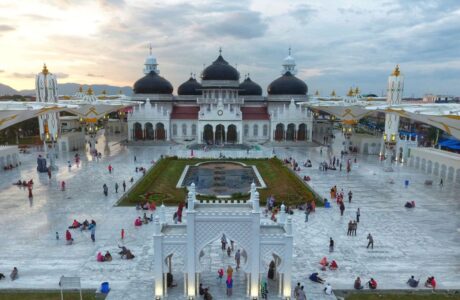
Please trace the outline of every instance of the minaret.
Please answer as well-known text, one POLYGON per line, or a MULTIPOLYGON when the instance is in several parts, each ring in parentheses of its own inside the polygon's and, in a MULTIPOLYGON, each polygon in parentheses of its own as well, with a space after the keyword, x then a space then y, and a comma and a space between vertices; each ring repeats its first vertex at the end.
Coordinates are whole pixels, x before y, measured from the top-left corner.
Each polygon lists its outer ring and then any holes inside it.
MULTIPOLYGON (((36 75, 36 101, 43 103, 58 103, 58 92, 57 81, 56 76, 49 72, 45 64, 42 71, 36 75)), ((59 133, 59 112, 51 112, 46 114, 39 116, 39 121, 40 137, 42 141, 56 141, 58 137, 59 133)))
POLYGON ((283 68, 281 72, 282 76, 283 75, 287 72, 289 72, 293 75, 296 75, 297 71, 295 67, 296 67, 296 64, 294 59, 291 55, 291 47, 289 47, 288 51, 288 55, 283 61, 283 65, 282 63, 283 68))
MULTIPOLYGON (((385 118, 385 131, 383 136, 383 140, 385 145, 385 150, 384 154, 389 165, 395 158, 395 146, 399 137, 399 122, 400 118, 398 114, 394 113, 386 113, 385 118)), ((397 65, 392 73, 389 77, 388 81, 387 96, 387 105, 390 106, 397 105, 401 104, 404 86, 404 77, 401 73, 399 69, 399 65, 397 65)))
POLYGON ((160 73, 160 72, 158 68, 158 64, 156 59, 152 54, 152 47, 150 43, 149 50, 149 55, 146 59, 144 65, 144 69, 143 71, 146 75, 153 71, 154 72, 158 74, 160 73))

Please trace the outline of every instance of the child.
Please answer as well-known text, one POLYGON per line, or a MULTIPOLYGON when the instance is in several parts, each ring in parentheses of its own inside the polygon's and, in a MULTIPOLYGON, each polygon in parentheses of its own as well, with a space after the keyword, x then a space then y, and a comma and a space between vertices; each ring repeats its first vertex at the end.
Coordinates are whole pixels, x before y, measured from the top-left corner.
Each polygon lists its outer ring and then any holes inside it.
POLYGON ((219 282, 219 284, 221 284, 224 273, 224 271, 221 267, 218 271, 218 276, 217 278, 219 282))

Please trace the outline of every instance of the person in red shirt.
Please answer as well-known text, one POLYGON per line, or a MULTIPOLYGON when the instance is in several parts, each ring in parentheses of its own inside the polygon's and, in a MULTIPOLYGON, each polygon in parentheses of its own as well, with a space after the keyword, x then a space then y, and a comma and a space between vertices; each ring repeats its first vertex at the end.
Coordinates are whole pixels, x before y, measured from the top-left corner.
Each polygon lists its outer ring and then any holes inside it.
POLYGON ((372 277, 368 283, 370 289, 376 289, 377 287, 377 283, 372 277))
POLYGON ((436 287, 436 281, 434 277, 432 276, 433 277, 428 277, 427 281, 425 283, 425 287, 428 287, 433 289, 433 291, 436 287))
POLYGON ((69 230, 66 230, 66 240, 68 245, 71 245, 73 243, 73 239, 69 230))

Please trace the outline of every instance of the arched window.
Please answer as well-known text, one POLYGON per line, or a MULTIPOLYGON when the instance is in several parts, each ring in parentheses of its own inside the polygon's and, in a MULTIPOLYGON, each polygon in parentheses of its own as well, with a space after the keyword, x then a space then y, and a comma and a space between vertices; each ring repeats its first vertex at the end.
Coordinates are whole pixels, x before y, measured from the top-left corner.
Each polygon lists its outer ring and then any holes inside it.
POLYGON ((268 125, 266 124, 264 125, 263 126, 263 135, 264 137, 268 136, 268 125))
POLYGON ((192 124, 192 135, 195 136, 196 136, 196 124, 192 124))
POLYGON ((173 135, 173 136, 177 136, 177 124, 173 124, 173 129, 172 127, 173 135))
POLYGON ((258 125, 256 124, 254 124, 253 129, 253 136, 258 136, 258 125))
POLYGON ((244 126, 244 136, 247 137, 249 133, 249 127, 246 123, 244 126))
POLYGON ((187 135, 187 128, 186 124, 182 124, 182 135, 185 136, 187 135))

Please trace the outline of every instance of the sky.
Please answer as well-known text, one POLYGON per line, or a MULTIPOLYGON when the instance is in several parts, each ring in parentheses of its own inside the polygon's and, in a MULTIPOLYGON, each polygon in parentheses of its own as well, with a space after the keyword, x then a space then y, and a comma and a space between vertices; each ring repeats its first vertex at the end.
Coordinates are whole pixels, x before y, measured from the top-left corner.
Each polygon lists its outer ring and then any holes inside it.
POLYGON ((265 92, 269 83, 280 76, 282 62, 290 46, 297 65, 299 78, 306 81, 310 93, 330 94, 334 88, 341 96, 352 86, 358 86, 363 93, 374 93, 380 95, 386 90, 387 77, 398 63, 405 78, 405 97, 420 96, 426 93, 460 95, 460 0, 304 0, 300 1, 258 0, 195 0, 191 1, 165 0, 42 0, 1 0, 0 8, 0 82, 16 89, 34 89, 34 74, 40 72, 44 62, 52 73, 57 74, 59 83, 104 84, 131 86, 143 76, 142 69, 150 44, 162 75, 172 83, 175 89, 193 73, 199 77, 204 65, 209 65, 215 60, 220 46, 224 58, 239 69, 242 79, 248 72, 252 80, 260 84, 265 92))

